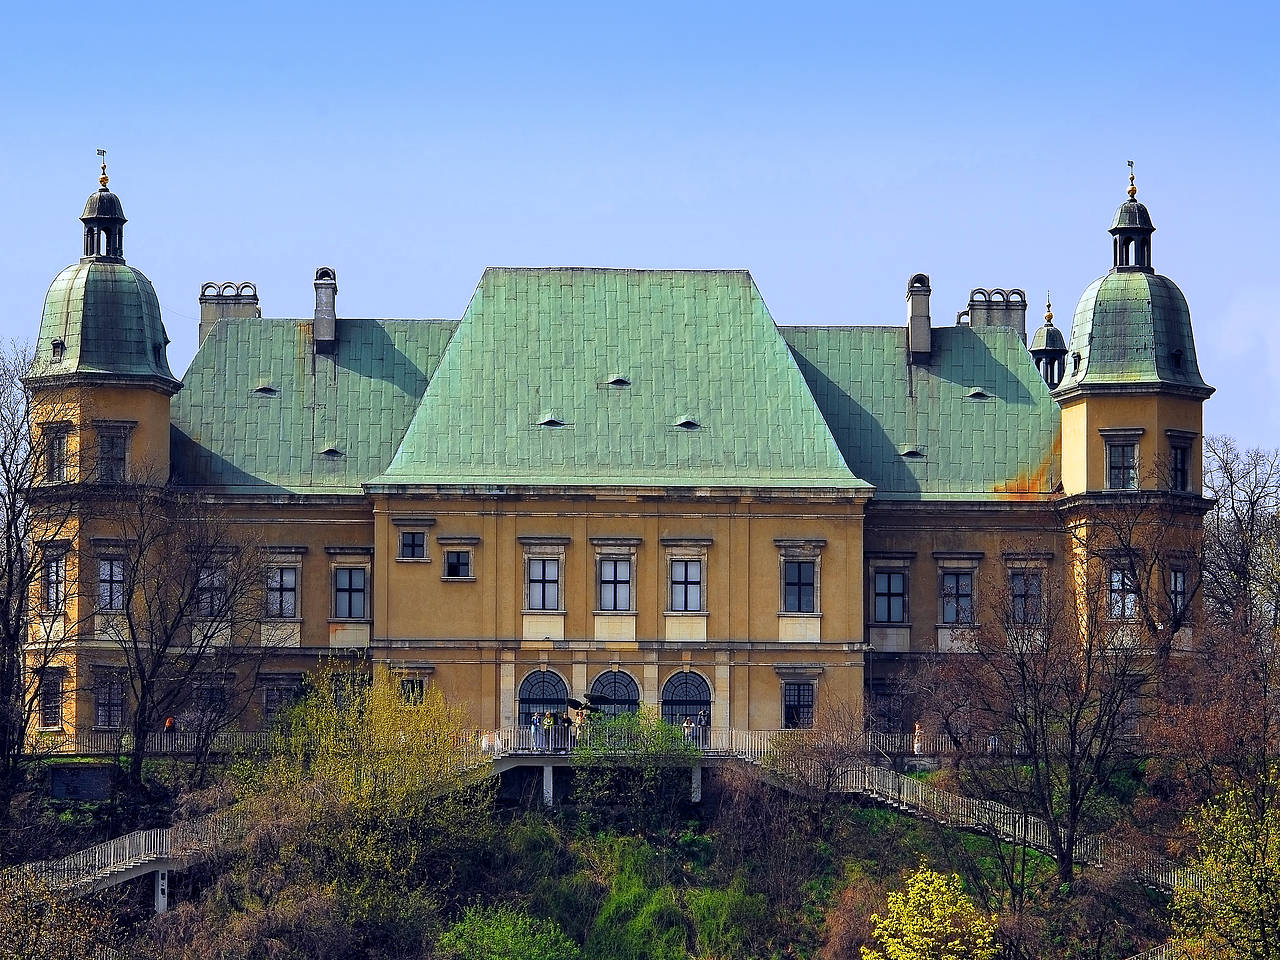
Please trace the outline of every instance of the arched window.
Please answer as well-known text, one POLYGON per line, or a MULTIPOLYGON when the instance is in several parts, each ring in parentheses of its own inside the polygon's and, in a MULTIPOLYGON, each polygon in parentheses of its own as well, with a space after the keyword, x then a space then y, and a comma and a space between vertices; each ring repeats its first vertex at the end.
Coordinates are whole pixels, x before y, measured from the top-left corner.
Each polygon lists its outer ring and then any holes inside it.
POLYGON ((557 673, 547 670, 538 670, 526 675, 520 686, 518 696, 518 717, 520 725, 529 725, 534 714, 549 711, 560 713, 566 713, 568 692, 565 682, 557 673))
POLYGON ((674 674, 664 684, 662 694, 662 716, 664 721, 679 725, 688 717, 697 722, 699 714, 705 712, 709 723, 711 707, 711 692, 707 680, 698 673, 681 671, 674 674))
POLYGON ((600 708, 603 714, 610 718, 637 711, 639 707, 639 689, 635 680, 628 674, 619 670, 612 670, 601 674, 593 681, 590 692, 592 703, 600 708))

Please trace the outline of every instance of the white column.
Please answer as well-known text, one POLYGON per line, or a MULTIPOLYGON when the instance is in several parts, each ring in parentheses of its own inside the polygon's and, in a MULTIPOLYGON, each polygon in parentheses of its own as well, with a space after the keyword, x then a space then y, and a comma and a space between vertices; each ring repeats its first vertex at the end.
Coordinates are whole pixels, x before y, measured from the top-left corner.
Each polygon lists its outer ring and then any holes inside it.
POLYGON ((168 908, 168 870, 163 869, 155 871, 154 892, 154 901, 155 911, 157 914, 166 912, 168 908))

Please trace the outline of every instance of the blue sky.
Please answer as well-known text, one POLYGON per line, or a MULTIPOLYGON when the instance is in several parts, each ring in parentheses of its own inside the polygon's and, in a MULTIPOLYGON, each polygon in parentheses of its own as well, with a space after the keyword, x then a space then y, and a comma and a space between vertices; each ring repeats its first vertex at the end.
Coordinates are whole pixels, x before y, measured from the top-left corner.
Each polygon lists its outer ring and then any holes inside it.
POLYGON ((1206 406, 1206 428, 1258 445, 1279 446, 1280 276, 1274 265, 1280 197, 1278 10, 1246 4, 725 4, 336 4, 27 5, 7 15, 0 66, 0 176, 3 180, 0 336, 32 337, 49 279, 79 255, 79 208, 96 184, 95 148, 108 148, 112 181, 129 217, 125 255, 152 279, 161 297, 175 371, 184 370, 195 348, 198 286, 206 280, 256 281, 266 316, 309 315, 315 266, 337 268, 340 316, 459 317, 485 265, 591 264, 645 267, 748 267, 778 323, 903 323, 905 281, 918 270, 932 275, 934 323, 950 322, 974 286, 1023 286, 1037 315, 1046 288, 1064 328, 1081 290, 1111 265, 1107 225, 1123 195, 1129 158, 1156 225, 1154 265, 1181 285, 1192 307, 1202 372, 1220 391, 1206 406))

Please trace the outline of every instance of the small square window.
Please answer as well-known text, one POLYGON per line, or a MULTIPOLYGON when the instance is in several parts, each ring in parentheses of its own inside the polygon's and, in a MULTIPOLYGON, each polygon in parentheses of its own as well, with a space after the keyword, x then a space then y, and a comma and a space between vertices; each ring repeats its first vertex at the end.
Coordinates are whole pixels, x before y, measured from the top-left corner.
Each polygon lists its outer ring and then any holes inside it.
POLYGON ((1137 468, 1137 444, 1133 442, 1115 442, 1107 444, 1108 468, 1108 489, 1136 489, 1138 485, 1137 468))
POLYGON ((419 677, 401 677, 400 685, 401 698, 405 703, 419 705, 424 702, 425 688, 424 680, 419 677))
POLYGON ((472 558, 470 550, 446 550, 445 555, 445 563, 444 578, 449 579, 467 579, 472 577, 472 558))
POLYGON ((422 531, 401 531, 399 538, 399 551, 398 558, 403 559, 424 559, 426 555, 426 534, 422 531))

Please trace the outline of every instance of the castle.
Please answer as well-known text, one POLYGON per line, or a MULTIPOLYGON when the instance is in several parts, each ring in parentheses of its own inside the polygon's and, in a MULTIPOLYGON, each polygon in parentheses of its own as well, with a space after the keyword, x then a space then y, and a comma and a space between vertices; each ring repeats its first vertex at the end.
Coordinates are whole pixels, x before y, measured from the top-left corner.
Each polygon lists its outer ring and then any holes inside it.
MULTIPOLYGON (((107 186, 106 170, 82 214, 84 257, 58 274, 48 292, 27 385, 36 401, 74 387, 74 412, 36 425, 48 457, 44 496, 143 481, 194 491, 255 529, 267 557, 262 618, 277 639, 244 722, 261 723, 289 700, 304 674, 335 652, 387 665, 409 688, 428 680, 469 705, 478 726, 506 726, 590 693, 611 712, 656 704, 670 720, 706 711, 713 727, 781 728, 808 725, 824 700, 852 703, 876 730, 908 730, 914 719, 901 681, 921 656, 947 651, 994 590, 1033 603, 1070 562, 1059 518, 1140 486, 1158 486, 1199 523, 1202 403, 1212 392, 1199 375, 1188 305, 1175 284, 1152 270, 1152 218, 1132 187, 1113 218, 1111 269, 1083 292, 1067 339, 1048 315, 1028 340, 1022 290, 975 289, 955 322, 935 323, 928 276, 908 280, 906 324, 827 326, 820 317, 774 319, 747 271, 489 267, 459 319, 375 319, 344 316, 334 268, 317 269, 313 317, 263 318, 254 284, 206 284, 200 293, 199 352, 180 379, 168 366, 165 329, 153 285, 124 258, 124 208, 107 186)), ((66 652, 42 680, 39 726, 51 730, 118 728, 129 697, 103 623, 125 603, 116 546, 87 509, 67 535, 37 546, 44 564, 32 629, 66 631, 66 652)))

